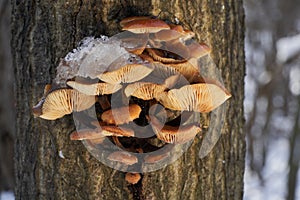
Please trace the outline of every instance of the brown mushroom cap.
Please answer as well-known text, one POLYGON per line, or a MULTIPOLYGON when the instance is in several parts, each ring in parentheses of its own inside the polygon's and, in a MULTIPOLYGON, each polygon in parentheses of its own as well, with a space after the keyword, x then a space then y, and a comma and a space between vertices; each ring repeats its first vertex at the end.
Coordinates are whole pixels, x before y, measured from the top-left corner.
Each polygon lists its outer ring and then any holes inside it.
POLYGON ((184 41, 190 39, 196 35, 191 31, 187 30, 184 30, 183 29, 179 24, 178 27, 179 25, 182 29, 183 30, 176 29, 171 28, 171 30, 162 30, 158 32, 153 35, 152 40, 159 42, 169 42, 175 40, 179 41, 184 41))
POLYGON ((99 83, 87 84, 74 81, 69 81, 68 80, 67 85, 84 94, 89 95, 98 95, 111 94, 116 92, 122 88, 122 85, 118 84, 103 83, 99 83))
POLYGON ((153 59, 153 60, 158 61, 164 63, 177 63, 184 62, 187 60, 184 58, 180 57, 180 55, 177 55, 171 52, 169 52, 165 50, 151 48, 147 48, 145 49, 148 53, 153 59), (173 55, 168 57, 167 53, 168 54, 173 55))
POLYGON ((190 39, 195 36, 195 33, 190 30, 187 30, 185 29, 180 25, 171 24, 169 25, 171 29, 172 30, 176 31, 182 34, 184 36, 179 39, 186 40, 190 39))
POLYGON ((144 50, 146 47, 148 41, 149 35, 150 34, 136 34, 130 33, 132 34, 127 34, 123 37, 119 39, 122 41, 121 46, 125 48, 127 51, 136 55, 140 55, 144 50))
POLYGON ((109 160, 114 161, 120 162, 127 165, 132 165, 138 162, 138 161, 137 157, 127 152, 123 151, 117 151, 112 153, 108 156, 108 158, 109 160))
POLYGON ((119 24, 120 24, 121 27, 124 27, 127 23, 138 20, 144 20, 151 19, 151 17, 149 16, 134 16, 132 17, 128 17, 121 20, 119 24))
POLYGON ((186 61, 186 62, 170 64, 165 64, 165 66, 173 68, 180 74, 186 78, 188 82, 192 82, 194 79, 196 77, 200 75, 200 71, 196 64, 194 65, 188 61, 186 61))
POLYGON ((127 128, 114 126, 104 125, 106 126, 101 126, 101 128, 91 129, 82 130, 78 132, 79 131, 75 131, 71 133, 70 138, 72 140, 83 140, 88 139, 90 140, 102 138, 106 136, 129 137, 133 137, 134 135, 134 134, 133 130, 127 128))
POLYGON ((157 136, 157 138, 167 143, 169 143, 180 144, 185 143, 193 139, 196 135, 198 133, 201 131, 201 127, 194 125, 184 125, 177 127, 166 125, 163 126, 153 115, 151 118, 151 122, 152 128, 155 133, 157 136))
POLYGON ((77 112, 88 109, 89 108, 95 103, 95 96, 94 96, 83 94, 75 90, 71 89, 59 89, 51 92, 46 95, 37 105, 32 108, 34 115, 35 115, 44 119, 53 120, 63 117, 64 115, 72 113, 72 111, 77 111, 77 112))
POLYGON ((182 87, 178 89, 173 89, 167 92, 161 94, 157 99, 167 108, 175 110, 182 110, 202 112, 209 112, 222 104, 226 100, 231 97, 231 94, 227 91, 215 84, 199 83, 200 84, 187 85, 182 87))
POLYGON ((190 52, 186 45, 182 42, 180 40, 176 40, 172 42, 169 42, 165 43, 164 48, 166 50, 173 53, 173 54, 178 55, 182 58, 184 59, 182 60, 187 60, 190 56, 190 52))
POLYGON ((46 84, 44 88, 44 95, 46 95, 51 91, 52 85, 50 84, 46 84))
POLYGON ((129 64, 117 70, 108 72, 105 72, 99 75, 98 76, 99 79, 103 81, 111 84, 128 83, 134 82, 139 80, 145 77, 150 74, 153 70, 151 67, 145 65, 137 64, 129 64))
POLYGON ((134 184, 139 183, 137 182, 141 179, 141 175, 138 173, 133 173, 127 172, 125 176, 125 180, 129 183, 132 184, 134 184))
POLYGON ((209 54, 211 51, 210 47, 207 45, 203 43, 199 43, 193 42, 191 44, 187 45, 187 47, 190 53, 190 57, 192 58, 196 58, 197 59, 209 54))
POLYGON ((137 83, 130 84, 125 88, 124 92, 127 97, 132 96, 145 100, 149 100, 154 99, 154 97, 158 95, 158 94, 162 92, 167 88, 163 85, 157 84, 149 82, 135 82, 137 83))
POLYGON ((154 41, 159 42, 169 42, 173 40, 177 40, 182 37, 183 37, 183 34, 179 32, 172 30, 162 30, 154 34, 152 38, 150 38, 154 41))
POLYGON ((130 104, 132 105, 116 108, 114 108, 110 110, 103 112, 101 116, 102 121, 103 121, 108 124, 112 124, 117 125, 123 124, 131 122, 139 117, 141 110, 140 106, 139 106, 136 104, 130 104))
POLYGON ((146 155, 144 159, 145 163, 154 163, 159 162, 167 158, 169 154, 170 153, 162 153, 164 154, 152 155, 146 155))
POLYGON ((170 29, 169 25, 163 21, 158 19, 140 19, 138 20, 134 20, 124 24, 124 26, 122 29, 122 30, 126 30, 135 33, 155 33, 162 30, 166 29, 170 29))

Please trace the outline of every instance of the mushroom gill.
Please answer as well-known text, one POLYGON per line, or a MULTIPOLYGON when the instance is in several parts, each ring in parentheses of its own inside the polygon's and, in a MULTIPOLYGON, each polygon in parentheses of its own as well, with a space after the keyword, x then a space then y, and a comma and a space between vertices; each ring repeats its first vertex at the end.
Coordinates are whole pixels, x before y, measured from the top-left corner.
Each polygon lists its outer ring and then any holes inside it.
POLYGON ((45 97, 42 98, 42 99, 37 105, 32 108, 34 115, 44 119, 53 120, 63 117, 64 115, 72 113, 74 111, 79 112, 87 109, 94 105, 95 101, 95 96, 89 95, 84 94, 72 89, 60 89, 49 92, 45 97))
POLYGON ((156 135, 158 139, 159 139, 167 143, 180 144, 185 143, 193 139, 201 130, 202 129, 198 126, 194 125, 186 125, 176 126, 165 125, 161 124, 157 118, 153 116, 151 116, 151 122, 152 128, 156 135))
POLYGON ((149 100, 154 99, 155 96, 159 96, 157 95, 162 92, 167 89, 166 88, 164 85, 157 84, 149 82, 138 82, 130 84, 125 88, 124 92, 127 97, 132 96, 145 100, 149 100))
POLYGON ((139 80, 145 77, 153 71, 154 70, 150 67, 145 65, 139 64, 128 64, 121 68, 113 71, 105 72, 103 73, 98 75, 98 78, 103 81, 111 84, 128 83, 134 82, 139 80))
POLYGON ((161 94, 158 98, 158 101, 164 105, 167 108, 175 110, 182 110, 202 112, 209 112, 213 110, 224 102, 232 95, 227 91, 215 84, 199 83, 200 84, 187 85, 182 87, 178 89, 173 89, 161 94))
POLYGON ((111 94, 116 92, 122 88, 122 85, 118 84, 103 83, 103 82, 89 84, 77 82, 75 81, 69 81, 68 80, 67 85, 80 92, 87 95, 98 95, 111 94))

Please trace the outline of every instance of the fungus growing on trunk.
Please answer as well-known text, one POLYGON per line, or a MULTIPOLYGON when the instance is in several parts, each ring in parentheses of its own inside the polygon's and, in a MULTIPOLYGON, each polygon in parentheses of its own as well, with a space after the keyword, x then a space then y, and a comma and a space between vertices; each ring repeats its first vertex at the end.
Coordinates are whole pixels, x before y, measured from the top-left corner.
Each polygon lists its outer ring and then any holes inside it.
POLYGON ((196 134, 200 133, 201 129, 199 126, 193 125, 183 125, 176 127, 168 125, 163 125, 156 117, 152 116, 151 119, 151 123, 153 130, 159 139, 167 143, 180 144, 185 143, 193 139, 196 135, 196 134))
POLYGON ((125 88, 124 92, 127 97, 132 96, 145 100, 149 100, 153 99, 166 89, 167 88, 163 85, 147 82, 135 82, 137 83, 130 84, 125 88))
POLYGON ((140 80, 145 77, 151 73, 153 69, 151 67, 139 64, 129 64, 125 66, 120 68, 120 69, 112 71, 102 73, 98 75, 98 78, 103 81, 111 84, 128 83, 134 82, 140 80))
POLYGON ((77 131, 72 132, 70 136, 70 139, 73 140, 84 140, 89 139, 89 140, 102 138, 103 137, 109 136, 126 137, 133 137, 134 135, 134 131, 130 129, 122 127, 112 126, 108 125, 104 125, 100 127, 102 128, 92 129, 88 129, 77 131))
POLYGON ((168 24, 161 20, 157 19, 153 19, 149 18, 151 19, 139 19, 133 20, 123 24, 123 26, 122 30, 124 30, 132 32, 137 34, 144 33, 154 33, 158 32, 162 30, 170 29, 170 27, 168 24))
POLYGON ((111 153, 108 157, 109 160, 118 162, 128 165, 132 165, 138 162, 138 161, 137 157, 130 153, 123 151, 118 151, 111 153))
POLYGON ((126 174, 125 178, 128 183, 135 184, 140 180, 141 176, 138 172, 150 169, 157 163, 171 160, 173 147, 187 144, 201 131, 200 116, 204 113, 212 111, 232 96, 221 83, 219 78, 210 79, 217 76, 210 67, 213 63, 208 55, 211 50, 207 45, 196 42, 191 39, 196 35, 191 30, 185 30, 182 26, 164 22, 159 19, 146 16, 124 18, 120 24, 124 32, 111 37, 103 36, 99 38, 89 37, 83 39, 78 47, 70 52, 62 59, 57 68, 57 75, 53 82, 55 86, 46 85, 43 97, 39 103, 32 108, 34 115, 49 120, 57 119, 73 112, 78 112, 73 115, 77 130, 70 134, 70 140, 83 140, 83 143, 87 148, 97 159, 113 168, 122 170, 126 169, 131 172, 126 174), (115 151, 116 147, 127 151, 115 151), (135 164, 142 160, 143 163, 135 164), (115 152, 111 153, 112 148, 115 152), (125 168, 116 168, 120 166, 125 168))
POLYGON ((134 184, 139 183, 137 182, 141 179, 141 175, 138 173, 133 173, 127 172, 125 176, 125 180, 129 183, 132 184, 134 184))
POLYGON ((63 116, 71 113, 74 111, 79 112, 87 109, 94 105, 95 101, 95 96, 88 95, 84 94, 72 89, 58 89, 48 93, 37 105, 32 108, 34 115, 44 119, 53 120, 63 117, 63 116))
POLYGON ((200 83, 199 84, 187 85, 182 87, 178 89, 173 89, 166 92, 159 96, 159 101, 166 107, 170 109, 177 110, 183 110, 201 112, 209 112, 213 110, 220 105, 229 98, 232 96, 228 91, 214 84, 200 83))
POLYGON ((117 108, 113 108, 109 110, 102 113, 101 118, 105 123, 110 124, 119 125, 131 122, 139 117, 141 110, 140 106, 139 106, 136 104, 132 104, 130 105, 117 108))
POLYGON ((82 83, 74 81, 69 81, 68 80, 67 85, 80 92, 87 95, 98 95, 111 94, 116 92, 122 88, 122 85, 118 84, 102 83, 91 83, 93 84, 82 83))

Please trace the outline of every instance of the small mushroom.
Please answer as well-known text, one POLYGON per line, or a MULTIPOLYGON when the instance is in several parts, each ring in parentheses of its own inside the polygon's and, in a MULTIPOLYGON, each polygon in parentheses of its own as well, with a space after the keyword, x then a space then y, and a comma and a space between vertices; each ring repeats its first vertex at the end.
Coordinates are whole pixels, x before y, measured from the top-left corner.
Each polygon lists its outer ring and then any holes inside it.
MULTIPOLYGON (((158 32, 153 35, 152 40, 158 42, 169 42, 177 40, 178 41, 185 41, 192 38, 195 34, 191 31, 181 29, 183 30, 180 30, 171 28, 171 30, 162 30, 158 32)), ((182 28, 181 25, 180 27, 182 28)))
POLYGON ((173 67, 170 66, 157 61, 153 61, 152 63, 153 69, 152 73, 146 77, 142 80, 140 81, 147 82, 151 82, 159 84, 163 84, 165 80, 171 76, 176 75, 180 75, 180 72, 173 67))
POLYGON ((169 42, 174 40, 178 40, 179 38, 183 36, 182 34, 176 31, 172 30, 162 30, 154 34, 153 35, 151 38, 153 41, 162 43, 163 42, 169 42))
POLYGON ((70 138, 72 140, 85 140, 87 139, 92 140, 102 138, 106 136, 128 137, 130 137, 135 136, 133 130, 126 128, 122 127, 112 126, 104 125, 106 126, 101 126, 100 128, 92 129, 87 129, 79 131, 75 131, 71 133, 70 138))
POLYGON ((103 83, 99 83, 87 84, 74 81, 68 81, 67 84, 69 86, 84 94, 89 95, 98 95, 111 94, 116 92, 122 88, 122 85, 118 84, 103 83))
POLYGON ((157 138, 167 143, 180 144, 186 143, 187 142, 193 139, 201 130, 202 129, 198 126, 194 125, 184 125, 176 127, 167 125, 163 125, 153 116, 151 116, 151 122, 152 128, 155 133, 157 136, 157 138))
POLYGON ((136 104, 130 104, 132 105, 116 108, 114 108, 110 110, 103 112, 101 116, 102 121, 103 121, 108 124, 112 124, 117 125, 123 124, 131 122, 139 117, 141 110, 140 106, 139 106, 136 104))
POLYGON ((187 47, 190 53, 190 57, 194 58, 198 58, 197 59, 209 54, 211 51, 212 50, 208 47, 209 46, 203 43, 199 43, 193 42, 191 44, 187 45, 187 47))
POLYGON ((122 44, 121 44, 127 51, 136 55, 138 55, 142 54, 142 53, 146 47, 148 40, 148 34, 133 34, 128 36, 124 38, 121 38, 122 44))
POLYGON ((127 23, 138 20, 144 20, 151 19, 151 17, 149 16, 134 16, 132 17, 128 17, 121 20, 119 24, 120 24, 121 27, 124 27, 127 23))
POLYGON ((161 103, 167 108, 175 110, 183 110, 201 112, 209 112, 222 104, 222 103, 232 96, 225 88, 222 88, 215 84, 203 83, 198 84, 188 85, 182 87, 178 89, 173 89, 161 94, 157 99, 161 103))
POLYGON ((200 71, 196 64, 194 65, 188 61, 180 63, 166 64, 165 65, 165 66, 173 68, 183 76, 187 79, 188 82, 192 82, 195 78, 196 77, 200 75, 200 71))
POLYGON ((155 155, 153 155, 149 154, 151 155, 146 155, 144 158, 145 163, 147 163, 151 164, 159 162, 167 158, 169 154, 168 152, 166 153, 159 154, 155 155))
POLYGON ((133 173, 127 172, 125 176, 125 180, 129 183, 132 184, 134 184, 139 183, 137 182, 141 179, 141 175, 138 173, 133 173))
POLYGON ((180 55, 177 55, 171 52, 169 52, 165 50, 150 48, 146 48, 146 50, 148 53, 153 59, 153 60, 158 61, 164 63, 177 63, 184 62, 187 60, 184 58, 180 57, 180 55))
POLYGON ((158 19, 140 19, 136 20, 133 20, 124 24, 122 30, 124 30, 139 34, 140 33, 155 33, 161 31, 161 30, 170 29, 169 25, 163 21, 158 19))
POLYGON ((153 83, 149 82, 135 82, 137 83, 130 84, 125 88, 124 92, 127 97, 132 96, 145 100, 149 100, 154 99, 154 97, 165 90, 166 90, 166 87, 163 85, 153 83))
POLYGON ((105 72, 99 75, 98 76, 99 79, 103 81, 111 84, 128 83, 134 82, 139 80, 145 77, 150 74, 153 70, 151 67, 145 65, 139 64, 129 64, 117 70, 108 72, 105 72))
POLYGON ((179 55, 183 60, 187 60, 190 56, 190 52, 186 45, 182 42, 180 40, 176 40, 172 42, 169 42, 165 43, 163 49, 167 50, 167 51, 172 53, 176 55, 179 55))
POLYGON ((44 88, 44 95, 46 95, 51 91, 52 87, 52 85, 50 84, 46 84, 44 88))
POLYGON ((130 153, 123 151, 117 151, 112 153, 108 156, 108 157, 109 160, 113 161, 120 162, 127 165, 132 165, 138 162, 138 161, 137 157, 130 153))
POLYGON ((190 39, 195 36, 195 33, 189 30, 185 30, 181 25, 176 25, 170 24, 171 31, 172 30, 176 31, 182 34, 184 36, 180 38, 180 39, 184 41, 190 39))
POLYGON ((94 96, 83 94, 75 90, 71 89, 60 89, 49 92, 45 97, 42 98, 42 99, 37 105, 32 108, 34 115, 44 119, 53 120, 63 117, 64 115, 72 113, 73 111, 77 111, 77 112, 85 110, 91 107, 95 102, 95 96, 94 96))

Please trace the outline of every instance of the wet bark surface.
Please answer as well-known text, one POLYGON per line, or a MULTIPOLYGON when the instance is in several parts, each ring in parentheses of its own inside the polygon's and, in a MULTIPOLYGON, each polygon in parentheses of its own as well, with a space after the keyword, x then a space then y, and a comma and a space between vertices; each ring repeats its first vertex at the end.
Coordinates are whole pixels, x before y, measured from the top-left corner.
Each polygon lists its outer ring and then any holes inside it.
POLYGON ((242 199, 245 152, 245 143, 243 130, 244 120, 243 116, 244 80, 244 14, 242 1, 219 1, 215 0, 211 1, 200 0, 194 1, 93 1, 80 0, 76 1, 38 1, 30 0, 26 1, 12 0, 12 46, 14 71, 16 78, 14 91, 17 103, 16 114, 17 138, 15 143, 16 193, 16 199, 242 199), (50 121, 32 117, 31 108, 38 100, 42 96, 44 85, 50 83, 55 76, 55 70, 61 58, 74 48, 80 40, 86 36, 98 36, 102 34, 110 36, 120 31, 118 22, 125 17, 136 15, 153 15, 165 20, 174 22, 177 18, 183 26, 195 32, 197 40, 207 43, 212 49, 212 57, 221 73, 225 85, 232 94, 232 98, 225 105, 226 112, 221 137, 211 152, 203 159, 198 158, 202 140, 197 137, 192 145, 184 155, 174 163, 158 171, 143 174, 141 180, 137 185, 133 186, 125 182, 125 173, 114 170, 102 164, 90 155, 80 142, 69 141, 69 134, 75 129, 71 115, 58 120, 50 121), (64 158, 60 157, 59 153, 63 154, 64 158))

